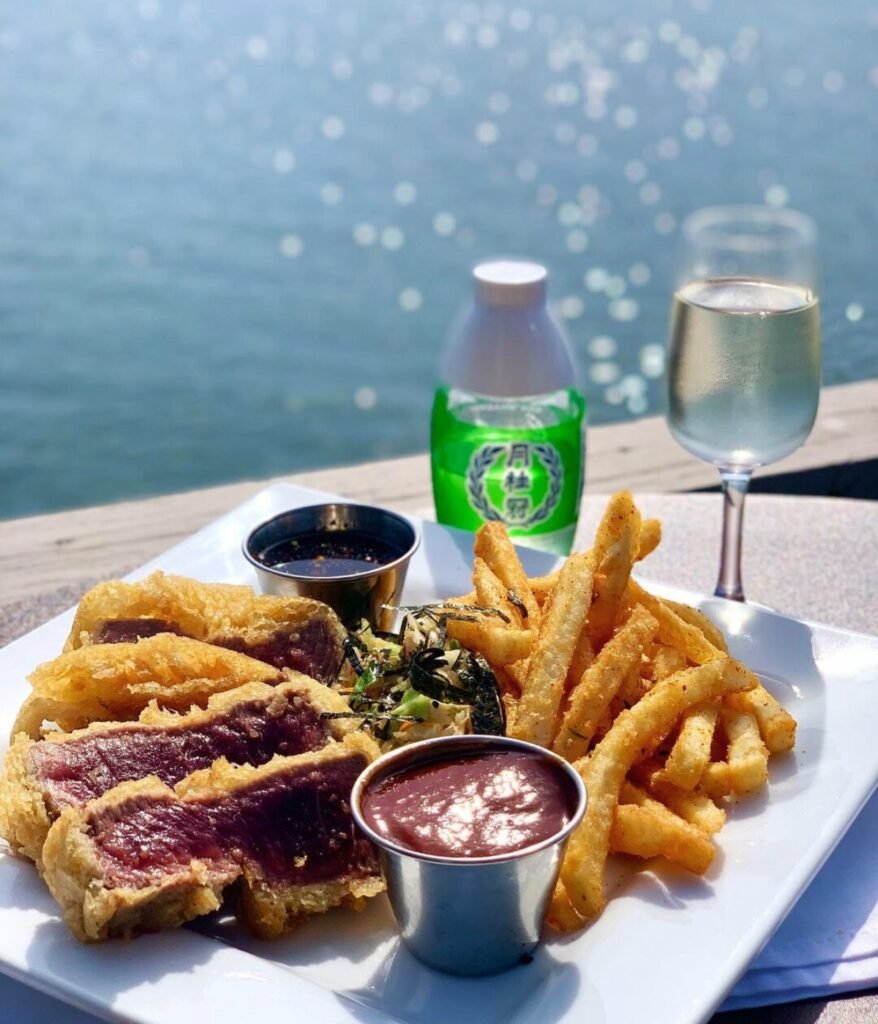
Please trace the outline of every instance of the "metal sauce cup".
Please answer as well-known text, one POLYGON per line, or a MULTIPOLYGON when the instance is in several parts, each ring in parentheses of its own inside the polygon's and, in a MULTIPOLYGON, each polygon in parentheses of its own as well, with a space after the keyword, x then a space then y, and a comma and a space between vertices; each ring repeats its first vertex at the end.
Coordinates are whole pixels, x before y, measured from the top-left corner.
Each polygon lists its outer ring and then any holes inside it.
POLYGON ((395 613, 392 608, 400 599, 410 559, 419 545, 420 537, 414 525, 404 517, 379 507, 337 502, 298 508, 280 513, 253 529, 243 542, 243 554, 253 567, 263 592, 283 596, 302 596, 322 601, 334 609, 347 628, 356 628, 365 617, 373 627, 384 630, 391 629, 395 613), (378 537, 400 554, 393 561, 346 575, 320 576, 298 573, 264 564, 260 557, 275 545, 308 533, 341 531, 356 530, 378 537))
POLYGON ((515 739, 490 736, 449 736, 421 742, 394 750, 373 762, 359 777, 352 790, 351 807, 356 824, 378 849, 390 901, 404 942, 415 956, 430 966, 450 974, 476 976, 496 973, 526 962, 539 942, 545 913, 558 876, 567 839, 583 818, 587 797, 583 781, 570 764, 544 748, 515 739), (362 797, 373 782, 425 763, 477 753, 503 750, 527 751, 553 762, 567 777, 576 795, 576 808, 568 824, 556 834, 525 849, 484 857, 450 857, 421 853, 398 845, 370 827, 362 812, 362 797))

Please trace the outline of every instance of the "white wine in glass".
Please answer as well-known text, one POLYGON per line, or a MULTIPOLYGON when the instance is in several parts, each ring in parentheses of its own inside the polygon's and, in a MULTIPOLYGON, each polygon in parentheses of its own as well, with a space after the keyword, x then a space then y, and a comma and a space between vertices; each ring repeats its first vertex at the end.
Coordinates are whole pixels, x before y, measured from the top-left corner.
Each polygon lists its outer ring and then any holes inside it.
POLYGON ((753 469, 780 459, 797 449, 810 433, 817 411, 821 372, 819 311, 814 274, 815 228, 805 215, 759 207, 725 207, 700 211, 685 221, 683 238, 687 249, 681 283, 672 303, 668 360, 668 419, 673 435, 688 451, 720 468, 724 497, 723 543, 717 595, 743 600, 740 564, 744 498, 753 469))

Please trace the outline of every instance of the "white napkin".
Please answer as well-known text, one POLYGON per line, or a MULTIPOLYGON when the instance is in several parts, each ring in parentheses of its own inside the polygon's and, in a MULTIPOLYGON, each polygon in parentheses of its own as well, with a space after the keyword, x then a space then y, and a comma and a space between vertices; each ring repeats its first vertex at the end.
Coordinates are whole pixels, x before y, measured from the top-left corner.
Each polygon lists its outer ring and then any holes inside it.
POLYGON ((727 1010, 792 1001, 878 986, 878 797, 877 793, 866 806, 793 910, 733 990, 721 1009, 727 1010))

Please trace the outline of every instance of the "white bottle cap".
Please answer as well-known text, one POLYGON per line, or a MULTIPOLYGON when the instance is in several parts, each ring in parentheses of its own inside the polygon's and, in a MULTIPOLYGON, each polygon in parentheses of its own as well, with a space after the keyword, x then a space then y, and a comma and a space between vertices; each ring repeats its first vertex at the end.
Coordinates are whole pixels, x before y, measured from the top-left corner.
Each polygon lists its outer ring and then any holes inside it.
POLYGON ((500 260, 479 264, 474 271, 476 301, 491 308, 504 309, 523 308, 545 304, 547 275, 546 268, 536 263, 521 261, 500 260))
POLYGON ((575 371, 570 350, 561 327, 546 306, 547 269, 537 263, 522 261, 491 261, 474 268, 475 300, 450 337, 442 365, 442 377, 449 386, 477 394, 504 398, 544 394, 575 385, 575 371))

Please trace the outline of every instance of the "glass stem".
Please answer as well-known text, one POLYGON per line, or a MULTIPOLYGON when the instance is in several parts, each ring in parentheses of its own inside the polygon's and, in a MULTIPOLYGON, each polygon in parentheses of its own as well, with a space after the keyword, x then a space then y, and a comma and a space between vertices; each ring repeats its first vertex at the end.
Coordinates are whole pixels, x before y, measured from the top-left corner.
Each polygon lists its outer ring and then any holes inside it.
POLYGON ((745 500, 751 476, 751 472, 738 472, 721 469, 723 504, 723 517, 722 540, 719 575, 714 595, 738 601, 744 601, 741 568, 742 536, 745 500))

